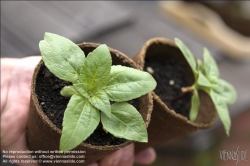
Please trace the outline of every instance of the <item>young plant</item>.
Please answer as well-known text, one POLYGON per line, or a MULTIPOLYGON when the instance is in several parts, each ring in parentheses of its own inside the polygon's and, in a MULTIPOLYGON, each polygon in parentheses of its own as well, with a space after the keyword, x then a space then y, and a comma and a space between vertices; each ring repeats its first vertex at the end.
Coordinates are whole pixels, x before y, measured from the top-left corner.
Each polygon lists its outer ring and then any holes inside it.
POLYGON ((92 134, 100 122, 102 123, 104 129, 108 132, 117 137, 142 142, 147 142, 148 140, 146 128, 144 121, 138 111, 131 105, 126 102, 127 101, 137 98, 153 90, 156 86, 156 82, 149 73, 128 67, 118 65, 112 66, 112 59, 108 47, 103 44, 98 47, 86 57, 83 51, 74 43, 68 39, 58 35, 50 33, 45 33, 44 40, 40 41, 39 45, 43 60, 46 66, 54 75, 63 80, 71 82, 73 86, 66 86, 61 91, 61 95, 68 97, 71 97, 64 114, 62 134, 60 140, 60 150, 65 151, 73 149, 92 134), (114 102, 111 106, 110 101, 114 102))
POLYGON ((175 37, 175 43, 177 44, 184 56, 191 68, 194 75, 194 80, 195 78, 194 84, 190 87, 183 87, 182 90, 184 92, 192 92, 191 105, 190 116, 190 120, 193 121, 197 118, 200 102, 198 90, 202 90, 206 92, 211 98, 214 104, 220 118, 223 124, 226 133, 229 137, 230 126, 231 128, 231 122, 229 112, 226 104, 232 104, 235 102, 237 95, 235 90, 233 86, 229 83, 219 77, 219 70, 217 65, 215 61, 206 48, 203 49, 203 63, 200 59, 196 61, 194 57, 190 51, 187 47, 182 41, 175 37))

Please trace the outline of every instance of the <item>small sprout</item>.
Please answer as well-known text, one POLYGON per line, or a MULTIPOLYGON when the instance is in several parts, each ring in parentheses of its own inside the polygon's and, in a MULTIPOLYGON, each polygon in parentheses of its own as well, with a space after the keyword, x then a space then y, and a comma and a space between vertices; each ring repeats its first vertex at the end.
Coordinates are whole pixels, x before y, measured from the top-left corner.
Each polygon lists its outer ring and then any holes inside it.
POLYGON ((193 121, 197 118, 198 112, 200 105, 200 101, 199 97, 198 90, 202 90, 206 92, 211 98, 214 104, 220 118, 224 126, 225 132, 229 137, 230 126, 231 128, 231 122, 228 109, 227 104, 233 104, 236 100, 237 95, 235 90, 233 86, 229 83, 219 77, 219 70, 216 62, 210 54, 208 50, 204 47, 203 54, 203 62, 200 60, 195 61, 195 59, 191 52, 183 42, 177 38, 174 39, 176 43, 180 49, 191 68, 193 72, 195 80, 193 85, 189 87, 182 87, 182 92, 184 93, 188 92, 192 92, 192 98, 190 114, 190 120, 193 121))
POLYGON ((105 133, 108 133, 108 131, 103 127, 102 127, 105 133))
POLYGON ((149 72, 150 74, 154 74, 154 70, 150 67, 148 67, 146 68, 147 72, 149 72))
POLYGON ((175 84, 174 80, 170 80, 169 83, 169 85, 174 85, 175 84))
POLYGON ((146 126, 139 112, 131 105, 126 102, 127 101, 137 98, 153 90, 156 86, 156 82, 149 73, 128 67, 118 65, 116 66, 112 66, 112 59, 108 48, 104 43, 98 47, 86 57, 83 51, 74 43, 68 39, 58 35, 50 33, 45 33, 44 40, 40 41, 39 46, 45 66, 56 76, 61 79, 72 83, 72 86, 65 86, 60 93, 66 97, 71 97, 64 114, 62 133, 60 140, 60 151, 66 151, 71 150, 87 139, 92 134, 99 124, 101 122, 106 131, 117 137, 135 141, 144 142, 148 141, 146 126))

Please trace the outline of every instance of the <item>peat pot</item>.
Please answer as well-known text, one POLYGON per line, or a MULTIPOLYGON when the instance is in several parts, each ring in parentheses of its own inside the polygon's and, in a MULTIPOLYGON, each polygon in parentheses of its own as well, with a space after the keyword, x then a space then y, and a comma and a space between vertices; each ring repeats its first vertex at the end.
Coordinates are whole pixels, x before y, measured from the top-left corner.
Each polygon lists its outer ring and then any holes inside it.
POLYGON ((136 143, 135 146, 137 152, 138 152, 148 147, 162 144, 167 142, 172 139, 188 134, 197 130, 208 128, 214 124, 217 114, 215 107, 210 97, 204 91, 199 91, 200 101, 200 107, 198 116, 195 121, 190 121, 188 117, 191 103, 191 94, 181 94, 181 87, 186 87, 192 85, 194 81, 194 77, 192 71, 185 58, 176 44, 170 40, 163 38, 152 38, 146 42, 137 54, 132 59, 139 65, 141 69, 150 72, 157 81, 157 86, 153 93, 153 110, 151 116, 151 121, 148 128, 149 142, 146 144, 136 143))
MULTIPOLYGON (((64 99, 51 98, 51 95, 43 96, 43 91, 38 93, 38 85, 42 85, 47 87, 51 87, 55 84, 59 84, 55 88, 51 90, 52 92, 57 91, 58 95, 63 98, 60 94, 61 87, 59 87, 62 81, 63 80, 51 81, 45 81, 52 75, 46 68, 42 59, 37 66, 36 66, 32 81, 31 90, 31 96, 29 116, 27 131, 27 143, 30 150, 35 152, 33 154, 37 156, 42 155, 54 155, 50 153, 56 153, 59 149, 59 145, 61 133, 61 130, 57 123, 56 117, 53 122, 51 121, 45 113, 46 112, 44 104, 47 102, 49 102, 52 106, 58 103, 63 103, 58 106, 64 105, 66 107, 68 100, 64 99), (39 100, 44 97, 46 102, 40 102, 39 100), (45 77, 43 78, 37 79, 42 75, 45 77), (47 96, 49 100, 46 100, 47 96), (55 121, 56 124, 52 123, 55 121)), ((117 145, 110 145, 108 142, 107 145, 92 145, 89 143, 82 142, 82 143, 70 152, 66 154, 69 155, 80 155, 80 158, 66 158, 67 161, 72 160, 71 159, 81 163, 82 165, 88 164, 101 159, 111 153, 134 142, 125 140, 117 145), (78 154, 74 152, 81 152, 78 154)), ((138 110, 141 114, 147 127, 149 125, 151 114, 153 108, 153 104, 152 93, 147 94, 142 96, 137 100, 138 110)), ((112 58, 112 65, 122 65, 131 67, 139 69, 139 68, 132 60, 122 53, 114 49, 109 48, 112 58)), ((82 49, 86 55, 100 45, 95 43, 90 43, 84 42, 84 43, 77 45, 82 49)), ((56 107, 53 111, 49 113, 49 116, 55 116, 59 117, 62 116, 65 109, 56 107)), ((40 163, 42 165, 58 165, 58 163, 47 163, 43 163, 44 160, 50 160, 54 162, 57 160, 65 160, 65 158, 55 159, 41 158, 40 163)), ((74 165, 77 163, 67 163, 68 166, 74 165)), ((57 153, 57 155, 65 155, 64 153, 57 153)))

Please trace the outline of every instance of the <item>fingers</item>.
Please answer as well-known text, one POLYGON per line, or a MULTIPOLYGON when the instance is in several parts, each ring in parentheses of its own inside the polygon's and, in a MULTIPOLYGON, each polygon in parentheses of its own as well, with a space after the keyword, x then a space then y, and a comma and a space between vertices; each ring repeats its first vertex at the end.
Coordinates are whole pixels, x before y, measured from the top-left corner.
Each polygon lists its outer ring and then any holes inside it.
POLYGON ((99 162, 99 166, 117 166, 121 158, 123 153, 123 149, 120 149, 118 150, 104 158, 99 162))
POLYGON ((88 166, 132 166, 134 162, 145 165, 151 164, 156 158, 156 154, 154 149, 153 148, 149 148, 139 153, 134 157, 134 144, 129 145, 113 153, 99 161, 99 165, 96 162, 89 165, 88 166))
POLYGON ((132 166, 134 162, 134 144, 132 144, 130 145, 125 147, 119 150, 104 158, 99 162, 99 166, 132 166))
POLYGON ((135 162, 139 164, 146 164, 144 165, 151 164, 156 158, 156 153, 154 149, 152 148, 147 148, 147 149, 139 153, 135 156, 135 162))
POLYGON ((131 144, 131 145, 124 147, 123 149, 122 158, 121 156, 120 161, 118 165, 119 166, 132 166, 134 162, 134 144, 131 144))

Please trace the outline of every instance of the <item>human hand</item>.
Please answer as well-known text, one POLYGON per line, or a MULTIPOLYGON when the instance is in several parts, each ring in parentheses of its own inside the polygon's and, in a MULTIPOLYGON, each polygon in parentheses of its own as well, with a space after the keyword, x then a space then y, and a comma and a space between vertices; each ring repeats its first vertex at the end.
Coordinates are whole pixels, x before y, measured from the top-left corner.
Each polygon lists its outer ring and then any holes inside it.
POLYGON ((98 163, 96 162, 89 165, 87 166, 131 166, 135 163, 133 162, 140 164, 150 164, 155 160, 156 156, 156 154, 153 148, 149 148, 135 155, 134 154, 134 144, 132 144, 119 150, 100 160, 98 163))
MULTIPOLYGON (((35 66, 36 66, 42 57, 38 57, 34 56, 33 57, 19 58, 20 59, 14 58, 1 58, 1 150, 11 151, 24 150, 28 150, 26 142, 26 128, 28 117, 29 108, 30 102, 30 93, 31 81, 35 66)), ((38 164, 29 164, 31 166, 38 166, 38 164)), ((17 163, 18 161, 16 163, 21 166, 27 164, 17 163)), ((27 160, 32 160, 31 158, 27 158, 27 160)), ((19 160, 16 157, 15 160, 19 160)), ((24 153, 21 154, 24 155, 24 153)))
MULTIPOLYGON (((28 57, 26 58, 17 59, 13 58, 2 58, 1 61, 1 149, 9 151, 28 150, 26 142, 26 127, 28 118, 28 114, 30 101, 30 91, 31 81, 35 66, 37 65, 41 58, 42 57, 28 57)), ((92 166, 111 166, 114 162, 113 166, 132 166, 134 162, 141 164, 148 164, 152 163, 155 159, 156 155, 154 150, 150 148, 134 156, 134 144, 132 144, 115 152, 104 158, 97 163, 92 163, 92 166)), ((38 164, 28 164, 31 166, 38 166, 38 164)), ((22 166, 27 164, 18 163, 18 165, 22 166)), ((32 160, 30 157, 25 160, 32 160)))

